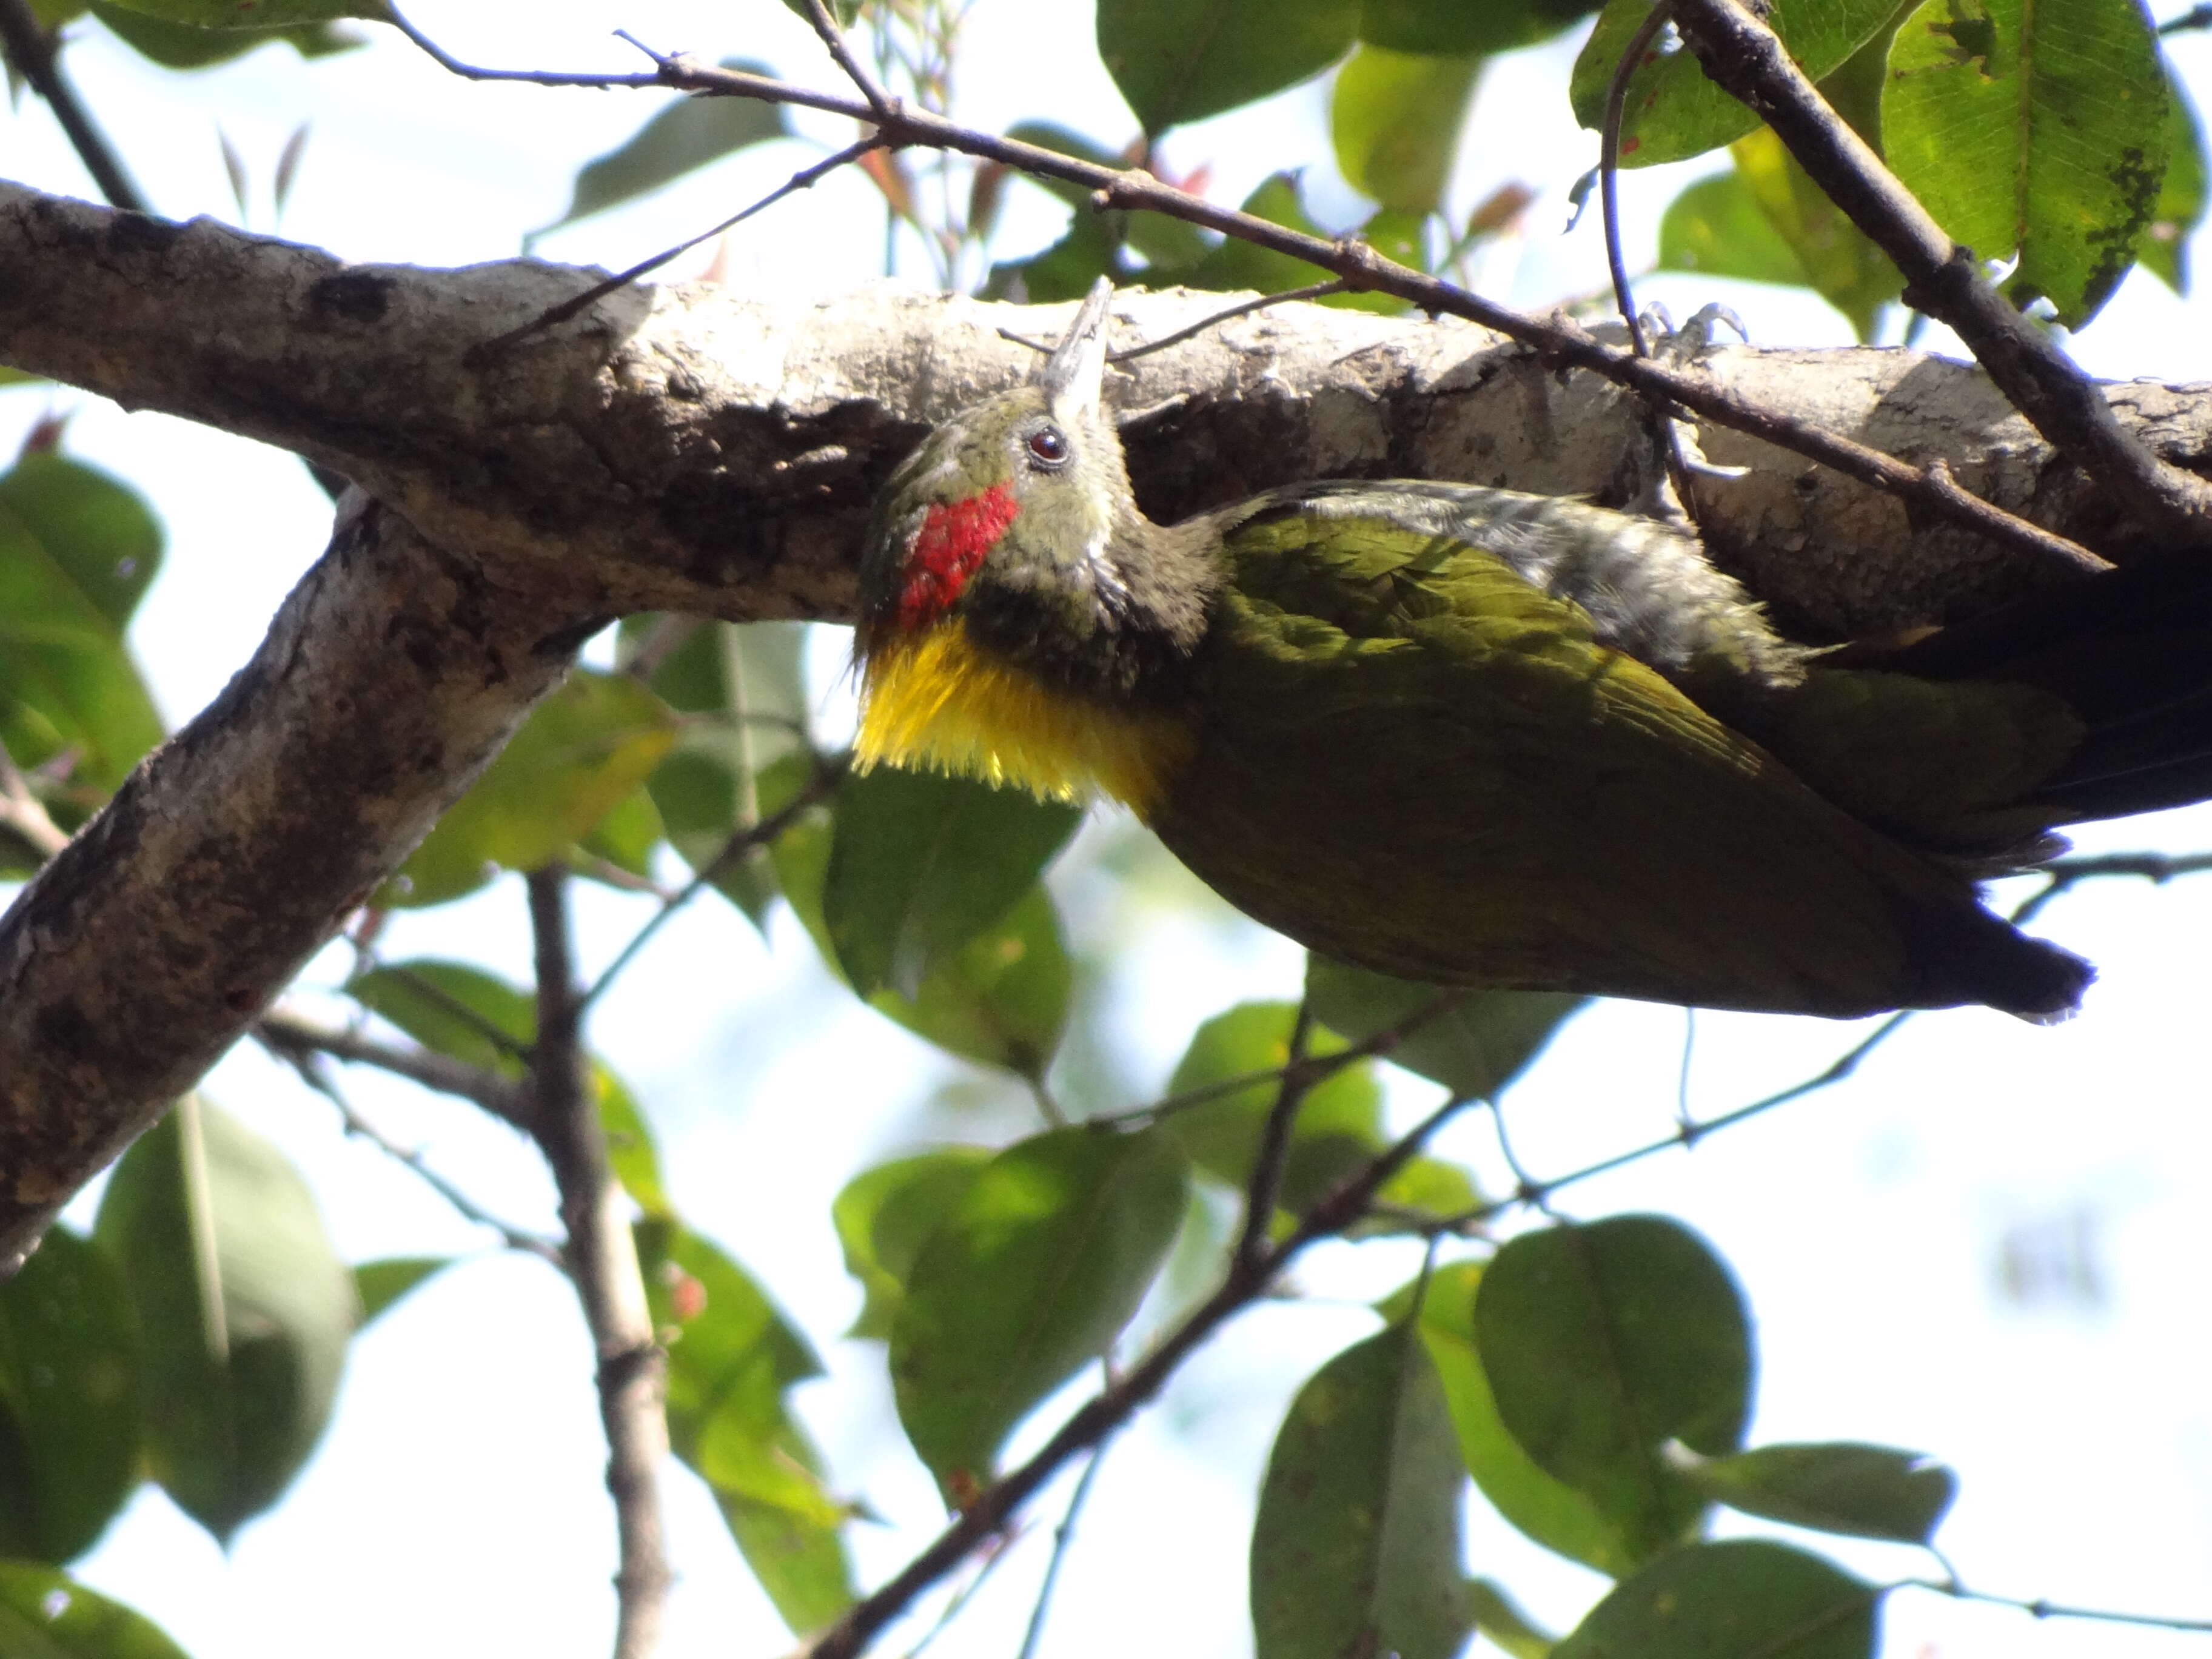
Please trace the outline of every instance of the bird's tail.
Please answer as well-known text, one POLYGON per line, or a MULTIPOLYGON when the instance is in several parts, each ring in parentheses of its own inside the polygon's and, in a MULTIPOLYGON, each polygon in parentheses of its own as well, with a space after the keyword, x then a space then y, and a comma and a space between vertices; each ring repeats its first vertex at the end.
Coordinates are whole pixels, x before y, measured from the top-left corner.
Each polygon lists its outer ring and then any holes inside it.
POLYGON ((2062 698, 2083 722, 2086 734, 2063 766, 2032 790, 2031 799, 2060 822, 2105 818, 2212 799, 2212 557, 2197 552, 2158 555, 2117 570, 1940 630, 1888 658, 1881 665, 1932 679, 1990 679, 2033 685, 2062 698))

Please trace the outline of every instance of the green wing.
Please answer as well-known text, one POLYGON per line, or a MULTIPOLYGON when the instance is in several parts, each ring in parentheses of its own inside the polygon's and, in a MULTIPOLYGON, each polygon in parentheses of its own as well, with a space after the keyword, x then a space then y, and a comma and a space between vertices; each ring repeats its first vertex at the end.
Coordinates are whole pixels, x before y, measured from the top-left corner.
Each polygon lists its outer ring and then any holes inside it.
MULTIPOLYGON (((1534 586, 1511 561, 1470 542, 1341 510, 1325 516, 1291 512, 1246 522, 1224 544, 1231 575, 1200 656, 1199 753, 1153 822, 1168 844, 1236 903, 1323 953, 1406 977, 1837 1014, 1904 1005, 1991 1000, 2033 1012, 2064 1002, 2080 972, 1979 911, 1966 880, 1902 848, 1815 793, 1765 749, 1711 714, 1669 678, 1601 640, 1586 607, 1534 586)), ((1713 668, 1710 657, 1684 665, 1689 681, 1713 668)))

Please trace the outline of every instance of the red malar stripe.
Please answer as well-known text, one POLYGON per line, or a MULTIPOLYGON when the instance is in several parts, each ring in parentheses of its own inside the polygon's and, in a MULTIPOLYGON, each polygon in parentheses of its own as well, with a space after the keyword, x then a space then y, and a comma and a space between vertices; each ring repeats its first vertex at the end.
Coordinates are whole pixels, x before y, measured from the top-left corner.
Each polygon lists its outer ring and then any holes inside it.
POLYGON ((969 580, 1016 517, 1019 507, 1010 486, 1002 483, 964 501, 932 506, 908 547, 905 580, 898 600, 898 623, 902 630, 915 630, 938 621, 951 609, 969 580))

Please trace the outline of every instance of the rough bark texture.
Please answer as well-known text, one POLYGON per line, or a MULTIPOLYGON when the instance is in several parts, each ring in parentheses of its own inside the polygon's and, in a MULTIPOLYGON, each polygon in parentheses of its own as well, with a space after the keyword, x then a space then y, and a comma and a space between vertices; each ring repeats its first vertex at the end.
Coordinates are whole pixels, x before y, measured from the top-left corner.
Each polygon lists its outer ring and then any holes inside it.
MULTIPOLYGON (((931 422, 1026 374, 1034 358, 995 330, 1049 336, 1066 315, 875 287, 811 304, 750 301, 720 289, 631 290, 480 364, 469 350, 580 289, 588 274, 518 260, 453 271, 362 266, 203 221, 176 226, 0 185, 0 362, 296 450, 353 479, 380 506, 347 525, 231 690, 156 757, 0 921, 0 1260, 205 1067, 469 781, 597 619, 641 610, 842 620, 850 611, 859 529, 876 486, 931 422)), ((1523 349, 1473 325, 1294 306, 1238 319, 1135 363, 1115 386, 1139 500, 1165 519, 1299 477, 1428 475, 1619 501, 1641 441, 1633 401, 1591 374, 1556 374, 1523 349)), ((1798 632, 1834 638, 1960 614, 2033 585, 2036 575, 1955 528, 1911 524, 1897 502, 1753 441, 1705 428, 1707 455, 1751 472, 1700 484, 1699 514, 1717 550, 1798 632)), ((1905 351, 1769 352, 1736 348, 1705 359, 1716 377, 1913 461, 1945 458, 1966 487, 2110 554, 2144 539, 1970 368, 1905 351)), ((2113 386, 2115 409, 2162 454, 2188 463, 2212 455, 2212 387, 2113 386)), ((1158 337, 1212 313, 1220 296, 1176 291, 1122 295, 1116 344, 1158 337)))
POLYGON ((260 651, 210 707, 140 767, 103 812, 40 872, 0 922, 0 1265, 32 1243, 56 1208, 189 1087, 422 836, 566 668, 578 637, 531 597, 501 590, 468 562, 433 547, 390 511, 351 496, 330 549, 283 606, 260 651))

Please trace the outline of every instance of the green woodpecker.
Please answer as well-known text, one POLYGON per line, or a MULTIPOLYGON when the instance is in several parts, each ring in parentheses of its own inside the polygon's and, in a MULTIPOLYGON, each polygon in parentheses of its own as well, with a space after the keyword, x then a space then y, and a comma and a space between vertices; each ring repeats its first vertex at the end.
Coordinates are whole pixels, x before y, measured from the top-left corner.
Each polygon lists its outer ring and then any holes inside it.
POLYGON ((1832 1016, 1981 1002, 2035 1020, 2072 1012, 2094 971, 2076 957, 2021 933, 1981 907, 1977 877, 2031 866, 2061 848, 2050 826, 2212 794, 2212 586, 2193 574, 2179 605, 2109 576, 2006 641, 1948 629, 1876 668, 1849 667, 1784 639, 1692 537, 1656 522, 1568 501, 1458 483, 1332 480, 1289 486, 1164 527, 1138 511, 1102 389, 1109 287, 1102 281, 1031 384, 977 404, 936 428, 893 475, 874 511, 860 572, 859 764, 936 768, 1057 799, 1116 798, 1201 878, 1246 913, 1329 957, 1408 979, 1832 1016))

